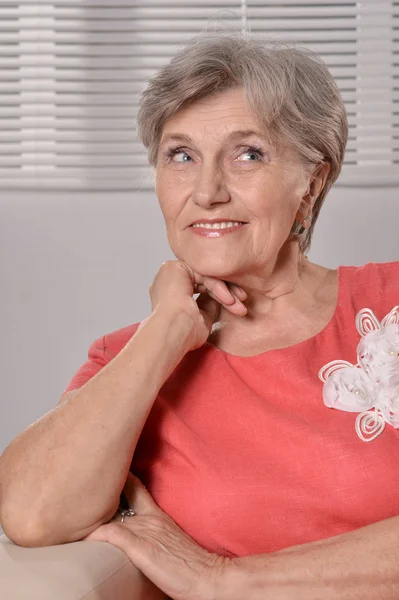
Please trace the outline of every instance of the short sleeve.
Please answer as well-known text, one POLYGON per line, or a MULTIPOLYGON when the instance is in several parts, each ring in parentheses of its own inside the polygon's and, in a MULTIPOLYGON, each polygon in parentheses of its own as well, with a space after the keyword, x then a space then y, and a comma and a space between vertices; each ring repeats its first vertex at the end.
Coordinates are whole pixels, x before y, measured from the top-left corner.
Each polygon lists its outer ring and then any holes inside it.
POLYGON ((105 355, 105 335, 92 343, 88 351, 88 359, 78 370, 74 375, 63 393, 63 395, 72 390, 80 388, 103 368, 108 362, 108 361, 105 355))
POLYGON ((88 351, 88 359, 78 370, 72 378, 62 395, 72 390, 80 388, 93 377, 117 355, 122 349, 139 327, 140 323, 137 323, 103 336, 92 343, 88 351))

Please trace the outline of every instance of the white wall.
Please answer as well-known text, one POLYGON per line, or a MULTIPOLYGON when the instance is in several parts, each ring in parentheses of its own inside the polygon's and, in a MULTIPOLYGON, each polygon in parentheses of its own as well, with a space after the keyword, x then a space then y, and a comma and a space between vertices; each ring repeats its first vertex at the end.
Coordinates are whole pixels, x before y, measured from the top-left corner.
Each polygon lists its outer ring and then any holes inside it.
MULTIPOLYGON (((54 406, 74 373, 86 359, 88 346, 101 335, 140 320, 149 313, 148 288, 162 261, 173 257, 168 247, 162 218, 154 194, 104 193, 18 193, 2 194, 0 199, 1 287, 1 365, 0 452, 23 429, 54 406)), ((354 189, 336 188, 330 194, 320 216, 309 259, 329 267, 345 264, 359 265, 370 261, 381 262, 399 259, 399 247, 397 227, 399 214, 399 189, 354 189)))

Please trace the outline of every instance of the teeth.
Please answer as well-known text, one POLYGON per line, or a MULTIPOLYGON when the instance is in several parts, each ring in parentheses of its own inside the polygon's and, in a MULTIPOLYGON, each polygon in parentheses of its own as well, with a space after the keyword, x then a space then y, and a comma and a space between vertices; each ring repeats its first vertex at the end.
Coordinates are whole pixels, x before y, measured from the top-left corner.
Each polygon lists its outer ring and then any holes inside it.
POLYGON ((198 223, 193 225, 193 227, 201 228, 216 229, 222 229, 234 226, 235 225, 242 224, 242 222, 220 222, 218 223, 198 223))

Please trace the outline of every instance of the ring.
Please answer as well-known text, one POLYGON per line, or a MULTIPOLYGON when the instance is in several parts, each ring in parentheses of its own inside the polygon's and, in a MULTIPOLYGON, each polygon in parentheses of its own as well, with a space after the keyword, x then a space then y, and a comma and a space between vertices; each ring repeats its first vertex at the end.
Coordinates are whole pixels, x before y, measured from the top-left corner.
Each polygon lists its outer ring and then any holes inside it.
POLYGON ((123 523, 126 516, 127 517, 131 517, 135 515, 136 514, 133 509, 129 509, 125 510, 126 509, 120 509, 121 519, 121 521, 119 522, 123 523))

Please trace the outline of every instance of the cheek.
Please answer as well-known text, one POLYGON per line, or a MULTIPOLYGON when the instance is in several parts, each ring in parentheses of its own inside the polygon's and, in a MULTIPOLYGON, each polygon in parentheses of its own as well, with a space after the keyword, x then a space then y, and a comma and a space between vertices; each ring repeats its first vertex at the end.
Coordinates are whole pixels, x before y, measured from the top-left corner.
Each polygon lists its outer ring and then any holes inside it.
POLYGON ((161 181, 156 187, 156 193, 158 201, 165 223, 169 241, 178 240, 181 232, 187 224, 187 205, 189 196, 180 185, 171 185, 169 181, 161 181))
POLYGON ((184 203, 185 193, 185 189, 183 183, 177 179, 171 171, 163 170, 159 172, 158 171, 155 182, 155 190, 161 210, 165 218, 169 219, 179 214, 184 203))
POLYGON ((171 201, 171 196, 173 187, 172 183, 168 174, 163 167, 157 167, 155 174, 155 192, 163 214, 167 214, 171 201))
POLYGON ((170 205, 168 204, 163 200, 158 197, 158 201, 167 229, 169 225, 171 220, 170 209, 170 205))
POLYGON ((166 198, 163 196, 158 196, 158 201, 163 217, 166 229, 166 232, 169 244, 173 252, 179 260, 180 257, 178 256, 179 250, 179 240, 177 223, 180 210, 179 209, 178 202, 172 198, 166 198))
POLYGON ((167 227, 169 227, 175 218, 175 214, 178 210, 178 197, 172 192, 172 188, 158 183, 155 190, 160 208, 167 227))

